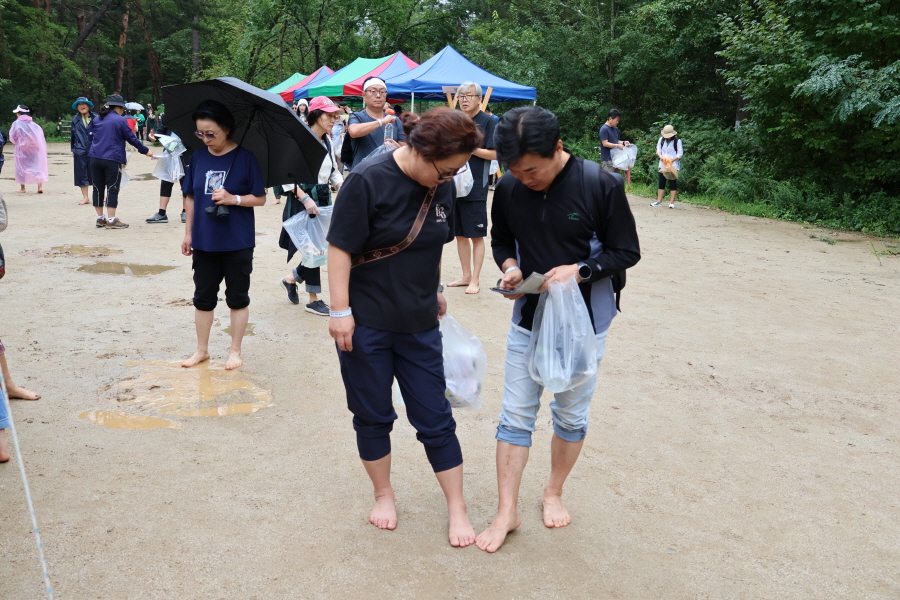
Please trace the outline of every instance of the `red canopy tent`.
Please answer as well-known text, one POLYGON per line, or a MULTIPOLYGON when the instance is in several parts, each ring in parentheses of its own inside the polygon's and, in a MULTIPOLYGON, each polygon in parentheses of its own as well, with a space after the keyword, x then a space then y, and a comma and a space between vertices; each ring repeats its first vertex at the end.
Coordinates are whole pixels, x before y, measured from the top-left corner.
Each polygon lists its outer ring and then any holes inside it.
POLYGON ((307 86, 307 85, 323 75, 329 75, 335 72, 328 67, 324 66, 318 69, 314 72, 288 88, 280 92, 282 99, 289 104, 294 100, 294 90, 307 86))

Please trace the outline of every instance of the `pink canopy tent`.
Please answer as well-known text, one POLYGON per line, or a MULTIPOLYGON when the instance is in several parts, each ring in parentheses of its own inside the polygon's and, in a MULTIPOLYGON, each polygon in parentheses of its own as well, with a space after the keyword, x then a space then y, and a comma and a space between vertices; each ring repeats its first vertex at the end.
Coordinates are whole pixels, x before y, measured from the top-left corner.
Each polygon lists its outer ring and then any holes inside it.
POLYGON ((294 99, 294 91, 304 87, 318 78, 323 75, 330 75, 335 71, 324 65, 300 81, 292 85, 279 93, 284 101, 290 104, 294 99))

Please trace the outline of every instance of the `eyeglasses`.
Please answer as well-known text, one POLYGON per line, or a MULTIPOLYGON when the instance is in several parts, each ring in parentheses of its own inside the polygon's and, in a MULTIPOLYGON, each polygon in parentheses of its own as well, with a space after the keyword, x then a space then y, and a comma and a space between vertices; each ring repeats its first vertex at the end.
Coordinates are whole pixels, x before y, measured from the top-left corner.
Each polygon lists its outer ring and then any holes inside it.
POLYGON ((435 168, 438 175, 439 180, 443 181, 452 179, 455 176, 468 170, 468 163, 458 169, 447 175, 442 174, 435 163, 433 161, 432 163, 435 168))
POLYGON ((369 89, 364 93, 377 96, 384 95, 386 94, 386 90, 376 89, 369 89))
POLYGON ((214 133, 208 133, 197 131, 194 132, 196 136, 202 140, 206 139, 211 140, 215 139, 217 135, 221 132, 221 129, 214 133))
POLYGON ((478 95, 459 95, 456 97, 460 100, 470 100, 482 97, 478 95))

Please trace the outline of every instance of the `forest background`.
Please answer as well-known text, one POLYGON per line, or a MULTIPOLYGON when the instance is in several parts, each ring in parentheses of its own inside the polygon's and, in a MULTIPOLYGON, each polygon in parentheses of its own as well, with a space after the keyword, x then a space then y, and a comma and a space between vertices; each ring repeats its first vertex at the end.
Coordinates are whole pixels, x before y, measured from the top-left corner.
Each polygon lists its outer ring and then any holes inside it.
POLYGON ((220 76, 234 76, 266 89, 296 72, 308 74, 324 64, 336 70, 359 56, 378 57, 401 51, 421 63, 449 43, 474 62, 501 76, 538 88, 538 103, 558 114, 566 146, 577 155, 598 160, 598 131, 611 107, 622 111, 622 137, 640 145, 639 163, 633 172, 636 183, 652 193, 656 186, 655 146, 661 126, 671 122, 679 132, 686 150, 680 188, 696 201, 759 216, 802 220, 878 234, 900 234, 900 0, 262 0, 0 0, 0 110, 11 110, 17 103, 29 104, 51 133, 57 120, 71 114, 72 99, 83 94, 99 105, 108 93, 119 91, 130 101, 159 103, 161 86, 220 76))

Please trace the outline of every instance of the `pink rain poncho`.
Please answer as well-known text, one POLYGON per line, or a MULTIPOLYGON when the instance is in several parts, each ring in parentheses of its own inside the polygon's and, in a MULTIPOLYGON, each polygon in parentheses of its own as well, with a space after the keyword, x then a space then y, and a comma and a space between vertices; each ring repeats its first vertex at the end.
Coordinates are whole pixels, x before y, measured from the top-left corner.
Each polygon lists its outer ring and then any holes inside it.
POLYGON ((37 184, 49 181, 47 146, 42 128, 32 120, 30 116, 20 115, 10 128, 9 133, 9 139, 15 146, 15 181, 19 184, 37 184))

